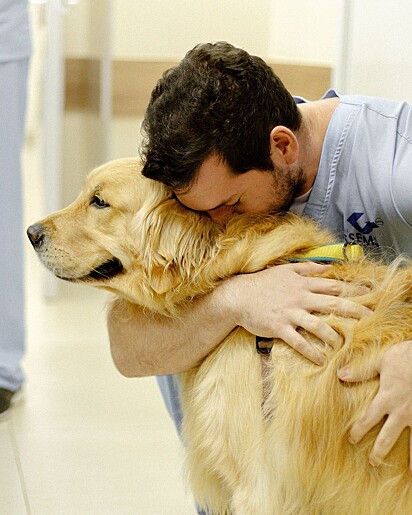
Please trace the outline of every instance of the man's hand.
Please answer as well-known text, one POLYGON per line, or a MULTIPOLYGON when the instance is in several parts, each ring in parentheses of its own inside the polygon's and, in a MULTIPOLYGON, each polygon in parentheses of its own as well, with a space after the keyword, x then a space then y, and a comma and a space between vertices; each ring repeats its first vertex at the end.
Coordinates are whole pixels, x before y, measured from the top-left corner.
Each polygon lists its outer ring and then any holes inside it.
MULTIPOLYGON (((372 367, 362 369, 348 366, 338 371, 338 376, 341 380, 349 382, 357 382, 370 379, 380 374, 380 385, 378 393, 372 402, 352 428, 350 434, 350 442, 357 443, 376 425, 387 415, 387 418, 377 437, 369 458, 371 465, 378 466, 385 458, 405 428, 412 427, 412 341, 406 341, 393 346, 384 352, 372 367)), ((412 458, 409 466, 412 474, 412 458)), ((411 451, 412 449, 412 436, 411 438, 411 451)))
POLYGON ((368 308, 338 296, 345 289, 345 282, 318 277, 310 277, 311 274, 320 274, 328 269, 329 265, 322 265, 314 263, 296 263, 276 266, 256 273, 240 275, 226 281, 227 299, 228 306, 232 307, 233 323, 243 327, 253 334, 270 338, 280 338, 300 353, 318 365, 324 362, 323 355, 296 330, 300 327, 314 335, 332 347, 339 343, 341 338, 327 323, 313 313, 332 313, 357 319, 372 313, 368 308))

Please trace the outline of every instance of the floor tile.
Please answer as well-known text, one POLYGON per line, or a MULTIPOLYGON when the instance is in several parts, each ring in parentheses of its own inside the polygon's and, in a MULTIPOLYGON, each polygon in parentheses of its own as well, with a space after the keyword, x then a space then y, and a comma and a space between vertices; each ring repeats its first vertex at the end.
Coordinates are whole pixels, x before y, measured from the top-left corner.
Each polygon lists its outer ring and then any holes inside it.
POLYGON ((18 458, 13 447, 13 439, 11 433, 10 420, 3 420, 0 424, 0 513, 6 515, 27 515, 27 511, 23 492, 24 486, 22 479, 19 473, 19 469, 18 458))
POLYGON ((183 495, 181 488, 176 496, 175 486, 177 482, 182 483, 179 452, 176 443, 172 446, 170 442, 170 435, 163 430, 138 431, 101 431, 95 434, 85 431, 77 433, 71 430, 66 432, 60 430, 45 434, 19 434, 17 438, 30 502, 33 515, 61 513, 65 515, 90 513, 98 515, 105 513, 115 515, 123 513, 166 513, 169 506, 174 505, 179 508, 175 515, 191 514, 194 510, 192 502, 183 495))

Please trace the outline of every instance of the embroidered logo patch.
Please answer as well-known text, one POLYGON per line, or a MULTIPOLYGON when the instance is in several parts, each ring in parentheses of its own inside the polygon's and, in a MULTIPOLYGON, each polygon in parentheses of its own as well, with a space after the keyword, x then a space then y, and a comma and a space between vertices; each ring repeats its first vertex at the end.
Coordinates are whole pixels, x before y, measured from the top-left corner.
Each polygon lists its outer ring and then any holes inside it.
POLYGON ((380 227, 375 222, 371 222, 369 221, 364 224, 362 228, 358 222, 358 220, 365 214, 363 213, 354 212, 347 220, 355 229, 356 230, 361 233, 366 235, 371 233, 374 229, 380 227))
POLYGON ((383 225, 384 221, 379 218, 378 217, 375 221, 363 220, 365 213, 361 212, 355 212, 346 219, 352 226, 356 232, 350 232, 344 235, 347 242, 354 242, 366 245, 372 246, 379 247, 379 244, 375 236, 371 234, 373 231, 383 225))

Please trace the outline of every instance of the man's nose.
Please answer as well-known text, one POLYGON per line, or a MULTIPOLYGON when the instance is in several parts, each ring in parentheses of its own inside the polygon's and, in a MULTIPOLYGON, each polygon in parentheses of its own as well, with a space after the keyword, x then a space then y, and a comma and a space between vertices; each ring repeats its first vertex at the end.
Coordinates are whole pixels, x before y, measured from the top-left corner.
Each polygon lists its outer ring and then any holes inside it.
POLYGON ((230 206, 222 206, 211 211, 207 211, 207 213, 212 220, 214 222, 223 225, 228 222, 228 221, 233 214, 233 211, 230 206))
POLYGON ((209 215, 213 222, 218 224, 222 225, 226 224, 229 218, 228 216, 217 216, 213 213, 209 215))

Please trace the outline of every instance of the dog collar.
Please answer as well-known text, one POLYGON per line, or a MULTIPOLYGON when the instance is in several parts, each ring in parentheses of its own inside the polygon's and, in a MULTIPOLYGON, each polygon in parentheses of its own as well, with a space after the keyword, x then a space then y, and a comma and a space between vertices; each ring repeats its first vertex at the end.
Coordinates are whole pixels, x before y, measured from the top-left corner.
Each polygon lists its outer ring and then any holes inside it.
MULTIPOLYGON (((364 256, 363 248, 359 245, 354 243, 340 242, 315 248, 292 257, 287 260, 293 262, 310 261, 324 263, 346 262, 358 259, 364 256)), ((259 354, 268 355, 271 351, 271 347, 261 347, 259 343, 271 341, 274 338, 269 338, 256 336, 256 349, 259 354)))
POLYGON ((323 263, 328 263, 349 261, 358 259, 364 256, 363 248, 359 245, 354 243, 340 242, 315 248, 292 257, 287 260, 295 262, 298 261, 311 261, 323 263))

